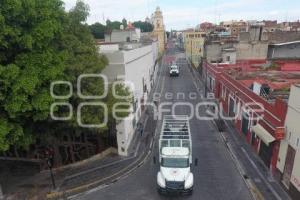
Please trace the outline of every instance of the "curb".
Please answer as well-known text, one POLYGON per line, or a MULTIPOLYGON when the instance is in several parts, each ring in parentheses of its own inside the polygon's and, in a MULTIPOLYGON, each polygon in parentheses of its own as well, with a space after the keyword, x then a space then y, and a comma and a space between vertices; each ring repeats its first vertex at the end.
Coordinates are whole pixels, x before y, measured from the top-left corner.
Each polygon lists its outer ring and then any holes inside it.
MULTIPOLYGON (((247 187, 250 192, 253 199, 256 200, 263 200, 265 199, 262 194, 258 189, 251 179, 247 177, 247 176, 243 167, 238 160, 238 159, 235 154, 230 144, 227 140, 223 133, 224 132, 220 132, 221 137, 223 141, 226 146, 229 153, 233 160, 236 167, 238 171, 245 183, 247 187)), ((212 123, 216 126, 215 122, 212 123)))
POLYGON ((150 146, 151 144, 150 148, 146 154, 145 156, 145 151, 141 157, 139 158, 133 163, 127 166, 123 169, 111 175, 100 180, 95 181, 91 183, 85 184, 74 188, 59 192, 55 192, 47 194, 46 199, 51 200, 63 198, 78 194, 102 185, 109 185, 116 182, 121 179, 121 178, 130 174, 138 168, 143 165, 148 158, 152 152, 153 145, 153 141, 151 141, 150 146), (109 181, 109 183, 102 183, 102 182, 107 180, 111 178, 113 179, 109 181), (114 177, 114 176, 118 176, 119 177, 113 178, 114 177), (125 171, 129 169, 131 170, 127 171, 125 171), (123 174, 120 173, 124 172, 123 174), (118 174, 122 175, 118 175, 118 174))
MULTIPOLYGON (((72 169, 78 167, 87 163, 91 161, 100 160, 104 158, 110 154, 117 154, 117 149, 113 147, 110 147, 108 148, 102 152, 91 157, 68 165, 62 166, 57 168, 53 168, 52 170, 54 173, 58 173, 64 170, 72 169)), ((49 173, 49 170, 44 170, 40 172, 41 174, 45 173, 49 173)))

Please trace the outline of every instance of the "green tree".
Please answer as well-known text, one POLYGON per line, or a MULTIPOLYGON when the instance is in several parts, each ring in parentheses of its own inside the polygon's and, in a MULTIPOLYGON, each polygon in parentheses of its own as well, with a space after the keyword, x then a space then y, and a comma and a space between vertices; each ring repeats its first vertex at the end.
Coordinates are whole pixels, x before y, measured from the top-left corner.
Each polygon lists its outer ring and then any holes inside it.
POLYGON ((106 22, 106 27, 108 31, 116 30, 120 30, 120 25, 122 25, 122 23, 118 21, 110 21, 109 18, 106 22))
POLYGON ((122 25, 125 27, 123 28, 127 28, 128 24, 126 19, 124 17, 122 20, 122 25))
POLYGON ((52 80, 61 78, 64 70, 64 62, 66 55, 64 49, 59 49, 57 44, 61 39, 61 35, 64 30, 63 25, 66 14, 63 8, 63 3, 58 0, 46 0, 42 1, 36 0, 2 0, 0 8, 0 150, 7 150, 11 145, 26 146, 32 142, 34 137, 32 133, 31 125, 40 120, 47 120, 49 113, 49 107, 53 100, 50 96, 49 91, 49 86, 52 80))
POLYGON ((152 32, 154 27, 153 26, 151 23, 147 22, 139 21, 137 21, 133 23, 133 26, 137 28, 140 28, 142 32, 152 32))
MULTIPOLYGON (((8 150, 10 146, 21 147, 25 147, 34 142, 35 137, 47 137, 56 133, 63 131, 73 132, 82 131, 76 122, 75 117, 70 122, 59 122, 51 120, 49 116, 50 106, 54 101, 49 92, 51 82, 58 80, 67 80, 72 82, 76 92, 76 83, 78 75, 89 73, 100 73, 108 63, 107 59, 98 53, 93 37, 88 26, 85 22, 89 12, 88 6, 81 1, 78 1, 75 7, 68 12, 64 11, 63 2, 59 0, 2 0, 0 8, 0 151, 8 150)), ((99 80, 89 81, 83 88, 83 92, 87 93, 96 94, 102 93, 103 83, 99 80)), ((102 111, 100 110, 87 113, 85 120, 86 123, 91 123, 95 121, 102 111)), ((68 100, 75 109, 82 100, 75 95, 68 100)), ((120 93, 127 94, 128 90, 122 84, 118 89, 120 93)), ((119 101, 108 97, 102 101, 119 101)), ((64 110, 60 107, 55 110, 63 114, 64 110)), ((55 92, 59 94, 65 90, 58 88, 55 92)), ((130 102, 126 98, 123 102, 130 102)), ((96 133, 102 130, 94 130, 96 133)), ((125 111, 124 116, 128 115, 125 111)))
POLYGON ((105 32, 106 30, 106 26, 105 26, 100 23, 97 22, 89 26, 90 30, 94 37, 94 38, 99 39, 104 39, 105 32))
MULTIPOLYGON (((85 22, 88 15, 88 8, 80 0, 73 9, 69 13, 69 21, 66 30, 65 37, 63 45, 63 48, 67 48, 69 53, 66 60, 66 72, 67 76, 64 78, 72 82, 74 86, 77 84, 77 77, 83 74, 89 73, 96 74, 100 74, 101 72, 108 63, 108 60, 103 56, 98 53, 93 36, 89 32, 89 27, 85 22), (82 16, 80 18, 75 16, 82 16)), ((82 92, 86 95, 99 95, 103 93, 103 88, 104 83, 97 78, 93 78, 82 82, 82 92)), ((85 118, 84 122, 88 124, 95 124, 95 120, 101 121, 102 119, 98 117, 102 115, 101 110, 98 110, 98 112, 93 111, 93 113, 90 109, 84 114, 85 118)), ((109 107, 109 116, 112 110, 112 106, 109 106, 111 102, 127 102, 130 100, 113 100, 108 97, 103 100, 109 107)), ((77 98, 79 97, 75 96, 71 99, 72 105, 76 106, 80 103, 87 100, 77 98)), ((119 87, 119 92, 125 95, 129 95, 124 87, 119 87)), ((75 117, 71 126, 77 127, 76 119, 75 117)))

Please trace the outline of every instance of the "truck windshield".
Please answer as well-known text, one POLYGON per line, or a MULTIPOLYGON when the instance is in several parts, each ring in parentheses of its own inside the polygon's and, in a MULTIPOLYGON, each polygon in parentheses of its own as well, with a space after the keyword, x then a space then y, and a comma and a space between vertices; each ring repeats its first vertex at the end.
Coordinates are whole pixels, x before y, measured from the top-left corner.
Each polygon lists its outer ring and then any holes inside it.
POLYGON ((170 69, 175 69, 175 71, 178 67, 175 65, 174 65, 170 67, 172 68, 170 69))
POLYGON ((189 166, 189 160, 186 158, 162 158, 162 165, 163 167, 174 168, 185 168, 189 166))

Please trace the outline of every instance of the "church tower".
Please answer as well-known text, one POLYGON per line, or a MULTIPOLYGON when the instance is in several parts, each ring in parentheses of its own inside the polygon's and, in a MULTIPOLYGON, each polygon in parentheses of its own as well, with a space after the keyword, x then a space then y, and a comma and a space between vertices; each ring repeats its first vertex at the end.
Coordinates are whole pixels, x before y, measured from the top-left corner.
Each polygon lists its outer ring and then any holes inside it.
POLYGON ((163 16, 161 11, 159 7, 157 7, 155 12, 152 14, 152 18, 151 20, 154 27, 153 32, 153 36, 157 37, 159 44, 159 52, 162 54, 165 48, 166 39, 165 28, 163 20, 163 16))

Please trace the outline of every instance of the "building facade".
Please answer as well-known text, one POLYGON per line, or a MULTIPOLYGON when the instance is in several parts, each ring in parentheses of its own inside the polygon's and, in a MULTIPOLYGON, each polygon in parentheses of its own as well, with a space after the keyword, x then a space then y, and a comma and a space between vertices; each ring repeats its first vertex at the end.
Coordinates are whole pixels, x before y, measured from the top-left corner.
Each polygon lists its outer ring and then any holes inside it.
POLYGON ((286 132, 284 140, 281 141, 280 146, 279 155, 276 166, 277 168, 278 178, 284 186, 289 192, 289 193, 293 199, 300 199, 300 126, 299 122, 300 116, 300 85, 295 85, 291 87, 290 97, 288 103, 288 109, 285 124, 285 132, 286 132))
POLYGON ((109 83, 120 82, 129 87, 133 95, 133 99, 132 111, 129 116, 122 120, 117 122, 117 142, 119 155, 126 156, 128 155, 128 149, 134 135, 136 127, 144 108, 144 103, 146 103, 150 92, 156 79, 158 70, 157 62, 158 54, 158 41, 154 41, 150 44, 131 44, 130 48, 121 47, 122 44, 115 44, 107 43, 99 44, 100 48, 100 53, 106 56, 109 61, 109 65, 104 69, 102 73, 107 76, 109 83))
POLYGON ((234 77, 227 72, 223 71, 224 67, 213 65, 209 63, 205 63, 203 69, 202 75, 206 83, 206 87, 209 92, 213 93, 216 98, 221 104, 223 113, 227 116, 235 118, 231 121, 241 136, 244 136, 247 142, 253 147, 254 151, 258 154, 265 164, 273 173, 275 172, 279 149, 280 142, 284 136, 284 123, 287 107, 286 103, 280 99, 276 99, 274 103, 270 103, 260 96, 256 94, 234 77), (263 110, 261 113, 256 105, 259 104, 263 110))
POLYGON ((205 32, 189 31, 185 31, 187 32, 183 32, 184 42, 184 48, 186 55, 186 57, 190 60, 193 65, 193 66, 198 67, 204 55, 204 47, 206 34, 205 32))
POLYGON ((154 27, 152 34, 154 38, 155 37, 156 37, 158 41, 159 45, 159 53, 161 54, 163 53, 165 49, 165 45, 167 41, 165 29, 162 12, 159 7, 157 7, 155 12, 152 14, 152 18, 151 20, 154 27))
POLYGON ((111 42, 139 42, 141 37, 141 30, 138 28, 129 28, 131 29, 119 30, 113 30, 111 33, 105 34, 105 41, 106 43, 111 42))

